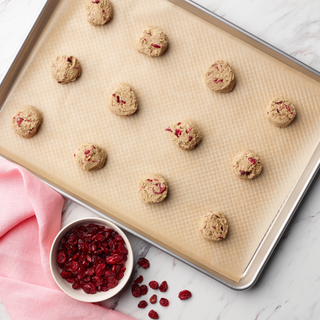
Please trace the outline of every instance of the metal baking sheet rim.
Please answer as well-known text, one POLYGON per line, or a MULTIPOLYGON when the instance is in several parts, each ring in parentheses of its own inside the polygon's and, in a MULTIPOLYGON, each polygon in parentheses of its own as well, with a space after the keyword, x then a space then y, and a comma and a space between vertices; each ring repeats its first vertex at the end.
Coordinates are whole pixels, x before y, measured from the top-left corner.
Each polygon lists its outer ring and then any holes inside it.
MULTIPOLYGON (((257 281, 271 255, 298 207, 319 169, 320 163, 320 143, 296 183, 292 188, 285 200, 244 272, 242 277, 239 282, 233 281, 215 272, 210 272, 190 261, 172 252, 135 231, 112 219, 108 219, 122 228, 199 271, 234 290, 243 291, 252 288, 257 281)), ((167 0, 236 37, 300 72, 319 82, 320 82, 320 73, 308 66, 235 25, 209 11, 203 7, 189 0, 167 0)), ((27 34, 25 40, 20 47, 6 72, 4 77, 0 84, 0 111, 21 68, 28 57, 31 51, 53 12, 60 0, 46 0, 39 12, 27 34)), ((38 175, 36 175, 48 185, 61 194, 101 217, 106 218, 105 214, 55 186, 38 175)), ((0 158, 6 159, 15 162, 1 155, 0 158)))

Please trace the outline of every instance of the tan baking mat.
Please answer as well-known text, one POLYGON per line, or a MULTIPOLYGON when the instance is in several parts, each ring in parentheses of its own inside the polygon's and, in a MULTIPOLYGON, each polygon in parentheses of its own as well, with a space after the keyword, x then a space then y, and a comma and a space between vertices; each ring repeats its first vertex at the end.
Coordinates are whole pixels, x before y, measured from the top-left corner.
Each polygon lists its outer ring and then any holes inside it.
POLYGON ((62 0, 26 65, 0 114, 1 153, 98 208, 109 213, 111 217, 208 270, 214 270, 234 280, 238 281, 269 226, 318 143, 320 132, 320 84, 312 80, 165 0, 113 0, 114 18, 107 26, 94 27, 87 23, 84 7, 86 1, 62 0), (226 94, 213 93, 204 84, 204 73, 215 59, 226 59, 234 69, 238 83, 233 92, 226 94), (201 129, 204 139, 198 148, 190 152, 183 151, 173 144, 164 130, 168 125, 183 119, 193 119, 201 129), (38 108, 44 113, 44 121, 37 135, 29 140, 22 139, 11 130, 10 120, 16 110, 27 103, 38 108), (131 117, 119 117, 110 112, 106 105, 107 97, 120 81, 132 85, 139 99, 139 111, 131 117), (230 232, 225 242, 213 243, 204 240, 197 230, 198 218, 208 210, 222 210, 230 223, 230 232), (144 27, 153 24, 166 32, 170 41, 169 49, 163 57, 153 59, 136 52, 135 45, 144 27), (152 205, 143 204, 139 199, 137 185, 140 177, 149 172, 161 173, 169 182, 169 196, 163 203, 152 205), (73 155, 79 144, 87 141, 96 143, 107 149, 108 159, 104 169, 92 173, 83 172, 75 163, 73 155), (276 96, 290 98, 297 108, 297 118, 288 128, 278 129, 267 123, 264 117, 265 107, 276 96), (261 157, 264 167, 261 177, 252 181, 241 181, 232 173, 232 157, 248 147, 261 157), (55 55, 74 55, 80 60, 84 72, 76 82, 66 85, 57 84, 51 75, 50 67, 55 55))

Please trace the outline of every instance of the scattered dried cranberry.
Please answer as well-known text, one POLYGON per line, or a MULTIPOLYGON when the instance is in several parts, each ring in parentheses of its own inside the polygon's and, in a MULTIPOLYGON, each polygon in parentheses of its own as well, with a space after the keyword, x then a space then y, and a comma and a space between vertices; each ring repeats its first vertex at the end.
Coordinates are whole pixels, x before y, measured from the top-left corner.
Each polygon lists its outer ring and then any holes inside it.
POLYGON ((107 228, 103 226, 92 224, 85 226, 79 226, 70 231, 61 239, 59 250, 57 254, 57 261, 58 265, 62 270, 60 274, 63 279, 72 284, 73 289, 80 289, 89 294, 93 294, 101 291, 105 292, 113 288, 118 285, 119 280, 123 278, 126 268, 124 264, 127 259, 127 251, 123 238, 116 232, 112 229, 107 228))
POLYGON ((149 300, 151 304, 155 304, 157 301, 157 294, 156 296, 155 294, 151 296, 149 300))
POLYGON ((138 284, 133 284, 131 289, 132 291, 132 295, 135 297, 139 297, 141 296, 141 292, 140 287, 138 284))
POLYGON ((146 295, 148 291, 148 287, 145 285, 141 285, 143 286, 140 286, 141 295, 146 295))
POLYGON ((135 281, 134 279, 134 283, 142 283, 143 282, 143 278, 141 274, 135 281))
POLYGON ((168 285, 166 281, 164 281, 160 284, 159 289, 161 292, 166 292, 168 289, 168 285))
POLYGON ((156 44, 152 44, 153 47, 156 48, 160 48, 162 47, 156 44))
POLYGON ((249 162, 254 165, 255 165, 256 161, 254 158, 250 157, 249 159, 248 157, 249 162))
POLYGON ((139 302, 138 307, 139 308, 144 308, 149 304, 144 300, 143 300, 139 302))
POLYGON ((163 298, 161 298, 159 302, 161 306, 167 307, 168 305, 169 307, 169 301, 167 299, 163 298))
POLYGON ((150 265, 148 260, 145 258, 141 258, 138 262, 138 263, 141 267, 145 269, 149 268, 150 265))
POLYGON ((150 310, 150 312, 148 314, 151 319, 159 319, 159 317, 156 311, 152 310, 150 310))
POLYGON ((187 290, 184 290, 180 292, 178 296, 181 300, 185 300, 190 298, 191 296, 191 292, 187 290))
POLYGON ((157 290, 159 286, 158 282, 154 281, 150 281, 149 284, 149 285, 152 289, 157 290))

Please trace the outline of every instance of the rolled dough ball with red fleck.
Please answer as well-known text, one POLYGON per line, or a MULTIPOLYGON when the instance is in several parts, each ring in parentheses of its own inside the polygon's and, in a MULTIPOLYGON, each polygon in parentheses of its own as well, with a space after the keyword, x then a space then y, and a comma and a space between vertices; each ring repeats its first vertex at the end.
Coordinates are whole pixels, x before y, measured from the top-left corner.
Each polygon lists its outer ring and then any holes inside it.
POLYGON ((165 130, 169 132, 170 132, 171 138, 181 149, 186 150, 192 150, 201 142, 202 138, 201 132, 198 126, 191 120, 184 120, 176 124, 172 125, 166 129, 165 130))
POLYGON ((138 105, 138 101, 132 89, 129 85, 121 83, 118 86, 114 91, 109 97, 107 101, 107 104, 110 110, 114 113, 121 116, 128 116, 132 114, 137 111, 138 105))
POLYGON ((164 178, 160 175, 158 174, 150 173, 148 174, 147 174, 140 180, 139 185, 139 194, 142 201, 146 203, 157 203, 162 201, 166 198, 168 191, 168 184, 164 178))
POLYGON ((36 134, 38 129, 42 122, 43 118, 42 114, 39 110, 32 106, 26 106, 17 111, 16 113, 11 120, 11 126, 14 131, 22 137, 28 139, 32 137, 36 134))
POLYGON ((75 81, 81 74, 81 66, 79 61, 76 57, 72 56, 69 56, 63 55, 61 56, 57 56, 53 62, 52 61, 51 71, 53 76, 57 81, 58 83, 67 84, 67 83, 75 81))
POLYGON ((216 241, 220 241, 226 238, 228 231, 228 224, 226 219, 223 213, 210 211, 206 214, 200 218, 199 225, 199 230, 202 236, 208 240, 216 241))
POLYGON ((99 26, 103 25, 109 21, 113 18, 113 10, 111 2, 108 0, 87 0, 87 3, 85 7, 87 16, 87 21, 91 24, 95 26, 99 26))
POLYGON ((234 73, 230 65, 226 62, 222 60, 218 60, 211 65, 205 75, 205 81, 207 86, 213 91, 224 93, 229 92, 233 90, 236 83, 236 81, 234 73))
POLYGON ((105 165, 106 159, 106 151, 98 146, 98 145, 90 143, 84 143, 79 147, 74 155, 76 162, 79 166, 82 169, 86 171, 95 171, 100 169, 105 165))
POLYGON ((254 178, 260 175, 262 171, 262 165, 260 159, 256 154, 251 151, 244 151, 239 154, 234 158, 233 163, 233 168, 234 172, 240 179, 249 180, 254 178))
POLYGON ((139 40, 138 44, 137 45, 137 49, 138 51, 147 55, 151 57, 157 57, 162 55, 166 50, 168 46, 168 38, 166 34, 162 31, 156 27, 152 26, 150 26, 144 30, 142 36, 139 40))
POLYGON ((266 112, 266 116, 269 122, 271 122, 274 126, 279 127, 279 128, 288 126, 294 119, 296 115, 296 110, 292 102, 287 99, 275 98, 270 103, 267 108, 266 112))

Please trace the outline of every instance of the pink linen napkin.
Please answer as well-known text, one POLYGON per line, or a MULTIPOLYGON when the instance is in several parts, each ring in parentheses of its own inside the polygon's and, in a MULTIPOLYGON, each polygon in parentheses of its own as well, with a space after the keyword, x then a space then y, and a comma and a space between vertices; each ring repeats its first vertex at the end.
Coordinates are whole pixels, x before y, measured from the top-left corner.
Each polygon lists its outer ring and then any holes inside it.
POLYGON ((74 300, 61 291, 55 283, 50 272, 49 257, 51 245, 60 228, 62 206, 64 202, 62 196, 57 193, 23 168, 8 161, 0 159, 0 297, 12 320, 29 320, 77 319, 132 320, 133 318, 100 306, 74 300))

